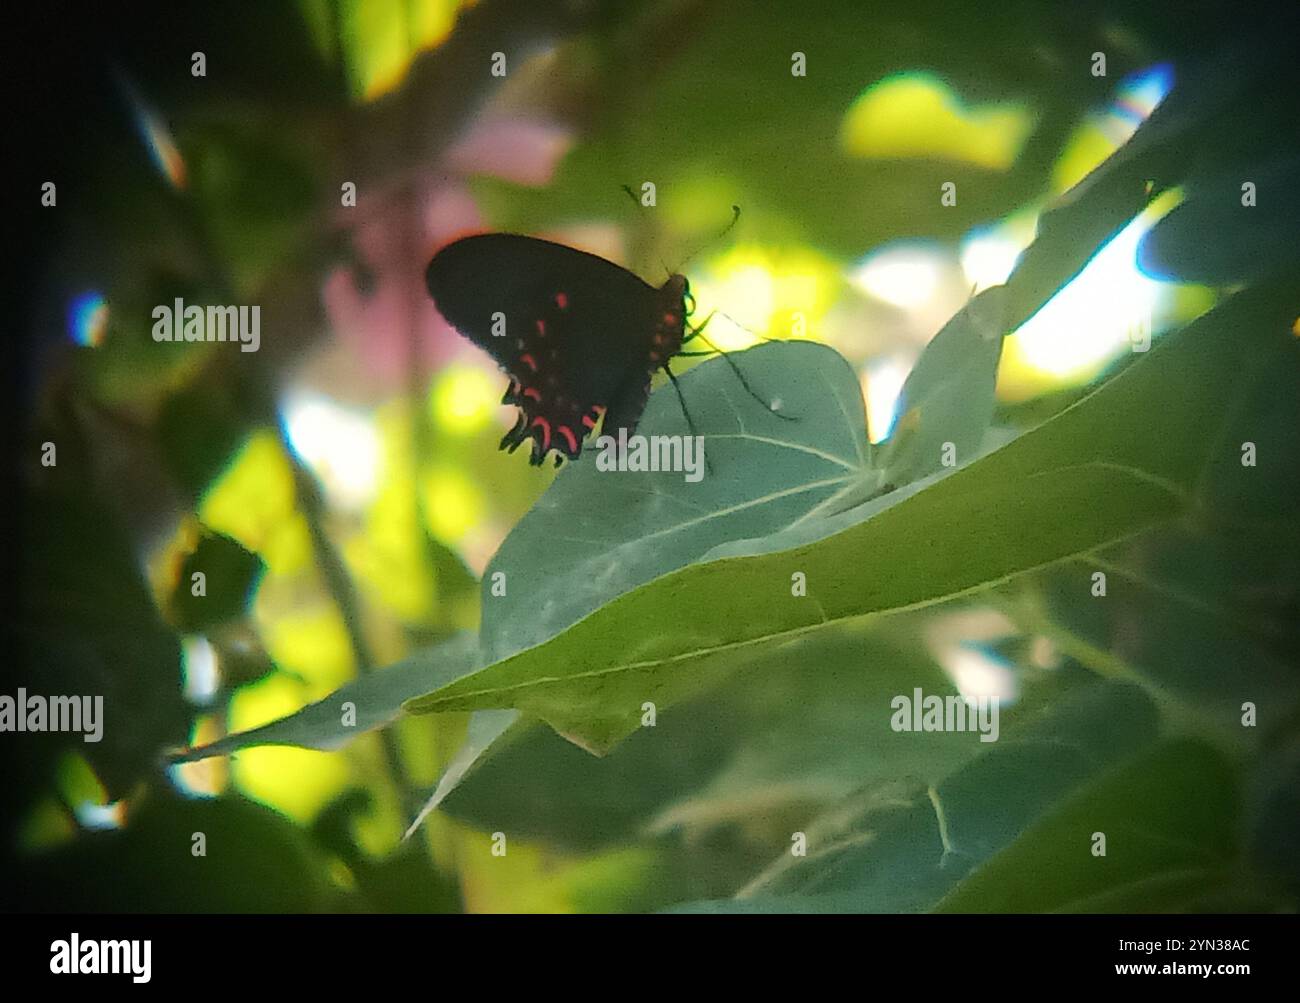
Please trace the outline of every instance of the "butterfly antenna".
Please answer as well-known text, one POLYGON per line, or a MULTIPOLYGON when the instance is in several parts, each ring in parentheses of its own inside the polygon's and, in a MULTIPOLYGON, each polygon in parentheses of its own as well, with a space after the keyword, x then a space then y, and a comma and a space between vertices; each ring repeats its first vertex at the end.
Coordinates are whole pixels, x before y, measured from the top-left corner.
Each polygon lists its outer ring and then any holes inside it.
POLYGON ((690 261, 694 259, 701 251, 720 240, 733 229, 739 219, 741 211, 739 205, 732 205, 732 217, 726 226, 716 235, 694 249, 679 265, 675 272, 680 273, 690 261))
MULTIPOLYGON (((663 368, 670 380, 679 398, 686 421, 693 437, 702 442, 703 437, 698 432, 677 378, 666 363, 663 368)), ((713 471, 706 454, 704 458, 706 468, 711 475, 713 471)))
MULTIPOLYGON (((702 335, 703 325, 693 331, 693 337, 698 337, 729 365, 748 394, 758 402, 769 412, 782 420, 793 421, 798 420, 793 416, 783 414, 773 408, 772 403, 754 390, 739 367, 727 352, 719 348, 702 335)), ((678 353, 679 356, 691 357, 696 355, 713 354, 711 353, 678 353)))
POLYGON ((774 338, 761 334, 746 326, 724 311, 714 309, 710 314, 715 313, 721 316, 738 328, 745 331, 758 340, 769 342, 784 340, 785 339, 774 338))
MULTIPOLYGON (((620 187, 633 201, 638 207, 641 207, 641 201, 632 188, 625 184, 620 187)), ((660 262, 667 276, 671 278, 673 274, 661 257, 660 262)))

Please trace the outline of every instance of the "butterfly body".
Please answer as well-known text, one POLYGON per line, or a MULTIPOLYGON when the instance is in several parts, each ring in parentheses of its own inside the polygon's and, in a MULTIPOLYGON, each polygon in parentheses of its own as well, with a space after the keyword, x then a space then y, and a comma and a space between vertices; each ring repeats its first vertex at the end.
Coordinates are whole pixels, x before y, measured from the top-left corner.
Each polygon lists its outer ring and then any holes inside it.
POLYGON ((648 398, 651 375, 679 351, 684 336, 688 287, 685 278, 676 274, 658 289, 608 260, 566 246, 516 234, 487 234, 458 239, 435 253, 426 270, 426 285, 441 315, 460 333, 487 351, 511 379, 502 402, 520 408, 516 426, 502 439, 501 448, 512 451, 525 441, 533 441, 532 464, 540 465, 551 451, 576 460, 585 439, 603 413, 605 434, 634 430, 648 398))

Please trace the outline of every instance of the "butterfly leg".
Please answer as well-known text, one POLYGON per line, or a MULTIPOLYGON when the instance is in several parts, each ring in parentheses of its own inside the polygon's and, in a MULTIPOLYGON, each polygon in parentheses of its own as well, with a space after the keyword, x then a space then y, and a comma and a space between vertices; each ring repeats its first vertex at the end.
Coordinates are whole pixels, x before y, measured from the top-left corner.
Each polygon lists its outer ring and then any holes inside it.
POLYGON ((521 409, 515 426, 505 434, 501 440, 498 448, 512 453, 528 436, 528 420, 526 415, 521 409))

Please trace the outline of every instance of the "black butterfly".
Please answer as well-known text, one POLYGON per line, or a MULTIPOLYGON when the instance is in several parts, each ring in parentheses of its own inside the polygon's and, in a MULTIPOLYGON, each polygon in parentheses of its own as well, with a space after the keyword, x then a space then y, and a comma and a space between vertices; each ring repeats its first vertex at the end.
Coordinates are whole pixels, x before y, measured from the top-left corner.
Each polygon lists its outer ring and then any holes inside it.
POLYGON ((530 463, 540 465, 552 450, 576 460, 595 422, 604 414, 603 434, 616 435, 621 427, 633 433, 648 400, 651 375, 680 350, 684 339, 690 294, 686 277, 676 273, 657 289, 630 272, 600 257, 541 239, 511 234, 484 234, 455 241, 435 253, 426 270, 426 285, 439 311, 451 326, 492 355, 511 379, 502 403, 517 405, 521 411, 515 427, 503 437, 499 448, 513 450, 528 438, 534 440, 530 463))

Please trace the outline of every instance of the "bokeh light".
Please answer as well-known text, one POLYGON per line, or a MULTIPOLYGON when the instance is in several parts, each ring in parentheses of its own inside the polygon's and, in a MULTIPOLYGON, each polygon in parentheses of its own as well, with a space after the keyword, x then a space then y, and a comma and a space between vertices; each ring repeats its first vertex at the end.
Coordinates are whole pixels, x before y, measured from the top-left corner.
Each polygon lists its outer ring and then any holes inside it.
POLYGON ((869 441, 879 443, 889 437, 895 421, 898 399, 911 367, 911 359, 897 357, 888 357, 872 361, 861 376, 867 416, 869 441))
POLYGON ((1138 348, 1158 331, 1169 303, 1172 286, 1146 276, 1137 265, 1137 249, 1142 236, 1182 198, 1178 192, 1171 191, 1163 195, 1108 242, 1076 277, 1007 339, 998 383, 1005 397, 1013 399, 1060 382, 1079 383, 1096 375, 1122 351, 1138 348))
POLYGON ((108 329, 109 317, 109 307, 103 294, 97 291, 91 290, 79 294, 71 300, 68 310, 68 329, 71 339, 77 344, 84 347, 98 347, 104 344, 108 329))
POLYGON ((1053 168, 1053 191, 1058 194, 1069 190, 1129 139, 1139 126, 1155 109, 1172 88, 1174 80, 1172 66, 1163 63, 1146 68, 1123 79, 1116 88, 1114 102, 1105 110, 1089 114, 1072 137, 1053 168))
POLYGON ((456 363, 445 368, 434 381, 430 396, 432 414, 435 422, 442 430, 459 435, 469 435, 480 431, 489 426, 500 403, 502 378, 489 372, 485 366, 456 363))
POLYGON ((939 290, 947 255, 932 242, 908 241, 883 247, 873 252, 851 273, 850 280, 854 286, 882 301, 903 309, 913 309, 930 301, 939 290))
POLYGON ((324 396, 306 391, 291 391, 281 401, 281 413, 289 441, 298 457, 316 474, 330 500, 345 509, 358 510, 373 497, 379 477, 379 442, 370 416, 338 405, 324 396))
POLYGON ((1014 162, 1033 125, 1034 117, 1024 104, 1008 102, 968 107, 945 81, 927 72, 908 72, 888 77, 872 85, 857 98, 845 116, 840 139, 842 148, 851 155, 873 159, 938 158, 960 161, 995 170, 1007 170, 1014 162))

